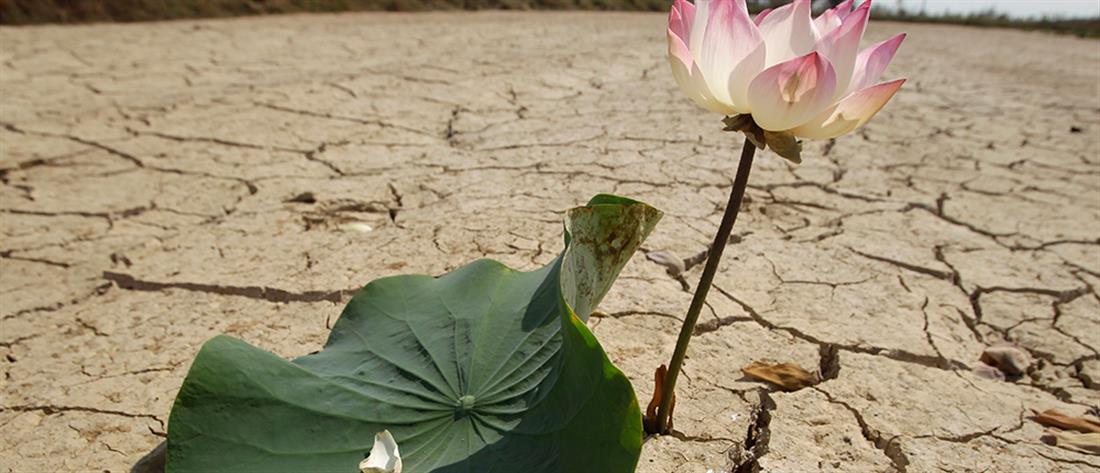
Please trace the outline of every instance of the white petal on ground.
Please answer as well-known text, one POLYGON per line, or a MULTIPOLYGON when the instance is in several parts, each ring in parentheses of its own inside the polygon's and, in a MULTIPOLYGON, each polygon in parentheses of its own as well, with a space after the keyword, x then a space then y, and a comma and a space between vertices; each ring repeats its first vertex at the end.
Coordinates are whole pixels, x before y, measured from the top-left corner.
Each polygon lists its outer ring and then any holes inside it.
POLYGON ((373 229, 370 225, 362 222, 349 222, 349 223, 340 224, 339 228, 344 231, 350 232, 363 233, 367 233, 372 231, 373 229))
POLYGON ((376 434, 374 444, 368 457, 359 463, 359 469, 364 473, 401 473, 402 469, 402 462, 397 443, 387 429, 376 434))

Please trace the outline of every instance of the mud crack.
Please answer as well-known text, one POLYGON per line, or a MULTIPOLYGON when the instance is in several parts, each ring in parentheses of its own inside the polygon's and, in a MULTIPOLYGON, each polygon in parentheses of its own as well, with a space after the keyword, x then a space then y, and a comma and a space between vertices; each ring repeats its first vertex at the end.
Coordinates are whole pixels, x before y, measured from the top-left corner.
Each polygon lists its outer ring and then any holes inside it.
POLYGON ((223 295, 236 296, 275 302, 314 302, 327 301, 338 305, 347 297, 355 293, 358 289, 346 289, 327 291, 316 291, 292 292, 281 289, 262 286, 235 286, 182 282, 161 282, 140 280, 128 274, 104 271, 103 278, 116 284, 123 289, 139 291, 160 291, 168 289, 174 289, 223 295))
POLYGON ((759 312, 743 301, 717 285, 711 286, 728 299, 742 307, 757 324, 767 329, 785 332, 799 339, 819 346, 832 345, 838 350, 886 357, 895 361, 916 364, 926 367, 949 371, 964 370, 969 369, 967 363, 938 356, 925 355, 904 350, 853 344, 847 345, 828 342, 808 334, 796 328, 778 325, 762 317, 759 312))
POLYGON ((769 452, 771 412, 776 409, 776 404, 766 389, 757 390, 760 401, 751 414, 751 419, 741 451, 734 451, 733 465, 732 472, 737 473, 756 473, 760 471, 759 459, 769 452))
POLYGON ((865 420, 860 412, 849 404, 845 402, 836 399, 828 392, 816 387, 811 388, 825 395, 830 403, 841 406, 847 410, 855 419, 860 427, 862 436, 879 450, 889 459, 895 470, 900 473, 905 473, 910 462, 897 440, 901 436, 894 436, 888 437, 870 427, 865 420))

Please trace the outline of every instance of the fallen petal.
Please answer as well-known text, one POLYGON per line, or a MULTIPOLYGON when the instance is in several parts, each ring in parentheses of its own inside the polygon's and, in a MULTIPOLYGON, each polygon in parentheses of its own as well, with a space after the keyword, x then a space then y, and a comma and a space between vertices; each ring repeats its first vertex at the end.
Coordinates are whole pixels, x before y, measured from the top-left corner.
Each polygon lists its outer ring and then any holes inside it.
POLYGON ((396 442, 388 430, 384 430, 376 434, 373 447, 368 457, 360 462, 359 469, 364 473, 401 473, 402 469, 402 462, 396 442))
POLYGON ((1000 344, 991 346, 985 349, 980 357, 980 361, 986 364, 997 368, 1008 376, 1013 377, 1021 376, 1026 373, 1031 363, 1030 357, 1027 353, 1013 345, 1009 344, 1000 344))
POLYGON ((360 233, 367 233, 372 231, 374 229, 369 225, 362 222, 349 222, 349 223, 340 224, 339 228, 344 231, 360 233))
POLYGON ((1100 433, 1083 433, 1067 431, 1044 430, 1044 440, 1052 443, 1056 446, 1069 450, 1094 455, 1100 455, 1100 433))

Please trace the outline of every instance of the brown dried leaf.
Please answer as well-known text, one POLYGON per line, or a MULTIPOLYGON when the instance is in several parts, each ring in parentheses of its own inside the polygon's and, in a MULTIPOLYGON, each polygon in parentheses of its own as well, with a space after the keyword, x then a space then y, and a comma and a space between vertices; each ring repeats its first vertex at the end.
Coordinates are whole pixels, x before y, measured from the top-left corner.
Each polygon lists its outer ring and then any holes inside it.
POLYGON ((1100 455, 1100 433, 1083 433, 1068 431, 1064 431, 1044 430, 1044 440, 1052 443, 1056 446, 1069 450, 1092 455, 1100 455))
POLYGON ((765 131, 756 125, 750 114, 740 114, 738 115, 728 116, 723 119, 725 126, 724 131, 738 131, 744 133, 747 139, 755 145, 759 149, 764 150, 767 143, 765 137, 765 131))
POLYGON ((773 132, 765 130, 763 133, 767 145, 773 152, 795 164, 801 164, 801 156, 802 144, 792 135, 788 133, 778 132, 773 132))
POLYGON ((1042 412, 1033 411, 1034 415, 1030 418, 1043 426, 1053 427, 1085 433, 1100 433, 1100 422, 1084 418, 1072 417, 1061 413, 1053 409, 1049 409, 1042 412))
POLYGON ((755 126, 751 116, 747 114, 737 114, 739 115, 727 116, 722 119, 724 126, 724 131, 743 131, 752 127, 755 126))
POLYGON ((815 375, 792 363, 780 363, 774 364, 762 362, 755 362, 741 369, 744 375, 754 379, 765 381, 779 387, 785 391, 793 391, 817 384, 820 380, 815 375))
POLYGON ((985 349, 980 357, 980 361, 986 364, 997 368, 1006 375, 1012 377, 1016 377, 1021 376, 1026 373, 1031 363, 1030 357, 1027 353, 1013 345, 1009 344, 1001 344, 991 346, 985 349))

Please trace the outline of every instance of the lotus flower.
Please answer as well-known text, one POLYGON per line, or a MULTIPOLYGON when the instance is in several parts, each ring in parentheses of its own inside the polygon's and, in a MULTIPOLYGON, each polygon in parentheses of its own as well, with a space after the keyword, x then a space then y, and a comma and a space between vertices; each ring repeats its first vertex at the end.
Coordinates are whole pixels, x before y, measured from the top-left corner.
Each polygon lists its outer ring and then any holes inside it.
POLYGON ((810 0, 800 0, 772 10, 765 10, 750 19, 744 0, 697 0, 694 5, 685 0, 673 0, 668 27, 669 58, 675 78, 682 90, 698 105, 708 110, 732 116, 743 115, 740 120, 727 121, 727 129, 743 131, 762 149, 764 140, 782 155, 777 146, 782 139, 794 143, 794 138, 829 139, 851 132, 871 119, 893 97, 905 79, 877 83, 905 36, 901 34, 861 51, 859 45, 869 18, 871 1, 867 0, 853 10, 853 0, 846 1, 815 19, 811 17, 810 0))

